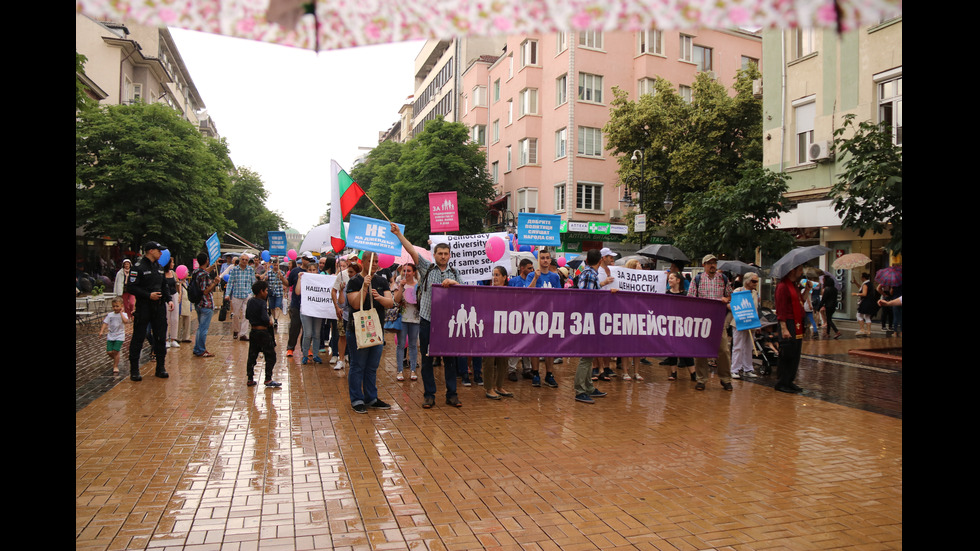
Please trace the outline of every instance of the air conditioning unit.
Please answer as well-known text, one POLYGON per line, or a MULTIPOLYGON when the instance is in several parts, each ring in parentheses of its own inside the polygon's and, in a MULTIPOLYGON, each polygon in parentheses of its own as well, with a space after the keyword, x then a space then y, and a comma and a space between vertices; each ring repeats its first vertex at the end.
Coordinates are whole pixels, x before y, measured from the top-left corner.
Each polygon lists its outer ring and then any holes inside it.
POLYGON ((713 71, 707 71, 707 73, 710 79, 715 80, 717 80, 717 76, 715 72, 713 71))
POLYGON ((821 141, 810 144, 808 151, 808 158, 810 161, 821 162, 828 161, 833 159, 832 142, 824 140, 826 141, 821 141))
POLYGON ((620 209, 611 209, 610 212, 610 218, 613 219, 621 219, 623 216, 623 211, 620 209))
POLYGON ((752 83, 752 93, 754 97, 759 98, 763 97, 763 92, 762 79, 754 79, 752 83))

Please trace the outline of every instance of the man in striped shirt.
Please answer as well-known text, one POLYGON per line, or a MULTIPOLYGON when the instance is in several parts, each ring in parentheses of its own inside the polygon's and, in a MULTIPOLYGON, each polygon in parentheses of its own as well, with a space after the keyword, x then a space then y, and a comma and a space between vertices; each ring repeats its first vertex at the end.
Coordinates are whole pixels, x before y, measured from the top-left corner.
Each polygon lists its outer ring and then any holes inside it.
MULTIPOLYGON (((688 290, 688 296, 719 300, 728 305, 731 299, 732 289, 727 277, 723 273, 718 272, 717 259, 714 255, 708 254, 703 259, 704 272, 695 277, 688 290)), ((729 341, 726 331, 722 331, 717 359, 717 370, 721 385, 727 392, 733 390, 731 374, 731 361, 729 341)), ((709 373, 708 358, 696 358, 695 363, 697 382, 695 389, 703 391, 706 387, 706 383, 709 373)), ((732 321, 730 310, 722 327, 727 327, 732 321)))
POLYGON ((239 257, 239 264, 229 270, 229 278, 225 293, 225 300, 231 299, 232 311, 236 317, 233 327, 233 338, 239 338, 243 341, 247 341, 250 328, 248 321, 245 316, 245 307, 248 299, 251 295, 251 286, 256 280, 255 269, 248 265, 249 256, 246 252, 239 257))

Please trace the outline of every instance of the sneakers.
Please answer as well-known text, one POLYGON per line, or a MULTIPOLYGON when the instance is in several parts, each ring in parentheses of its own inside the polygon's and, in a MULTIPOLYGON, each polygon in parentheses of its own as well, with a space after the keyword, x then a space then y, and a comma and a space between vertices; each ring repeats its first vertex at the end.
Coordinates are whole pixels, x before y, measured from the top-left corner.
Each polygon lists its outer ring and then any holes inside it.
POLYGON ((525 379, 533 379, 533 375, 531 371, 529 370, 523 370, 522 373, 522 378, 525 379))
POLYGON ((369 407, 373 409, 387 410, 391 410, 391 405, 377 398, 369 407))
POLYGON ((557 388, 559 386, 558 385, 553 375, 554 374, 548 373, 545 378, 544 380, 544 384, 549 387, 553 388, 557 388))
POLYGON ((553 364, 561 364, 563 363, 563 359, 562 357, 558 357, 553 360, 553 364))
POLYGON ((473 381, 476 385, 481 386, 485 385, 484 384, 482 377, 480 377, 474 376, 473 381))
POLYGON ((540 387, 541 385, 541 379, 539 375, 533 375, 532 378, 532 387, 540 387))
POLYGON ((518 381, 518 376, 516 371, 514 372, 509 373, 508 378, 509 381, 514 382, 518 381))
POLYGON ((338 362, 339 358, 338 356, 332 356, 329 361, 330 365, 335 364, 338 362))
POLYGON ((595 400, 590 397, 590 395, 585 393, 580 394, 576 395, 575 400, 579 402, 590 404, 594 404, 595 400))
POLYGON ((469 375, 467 374, 462 377, 462 383, 464 387, 470 387, 472 383, 471 383, 469 375))
POLYGON ((423 409, 430 409, 434 406, 435 402, 435 401, 434 397, 430 396, 426 396, 424 397, 423 406, 422 404, 423 409))
POLYGON ((307 357, 303 357, 302 360, 302 365, 307 365, 308 363, 308 359, 307 357))
POLYGON ((594 398, 605 397, 607 396, 607 393, 601 391, 597 389, 594 389, 590 396, 594 398))
POLYGON ((247 386, 250 387, 256 386, 256 382, 253 380, 248 380, 247 382, 247 386))
POLYGON ((721 382, 721 385, 725 391, 732 391, 733 389, 733 385, 729 382, 721 382))
POLYGON ((317 355, 313 355, 312 358, 313 363, 320 364, 324 363, 323 362, 321 358, 317 355))
POLYGON ((342 361, 337 361, 339 362, 335 363, 333 369, 336 370, 340 370, 344 368, 344 362, 342 361))
POLYGON ((353 405, 352 408, 355 413, 362 414, 366 414, 367 412, 367 406, 365 406, 362 402, 361 404, 353 405))
POLYGON ((738 380, 742 378, 742 377, 739 372, 733 372, 731 376, 733 378, 731 379, 738 380))
POLYGON ((754 371, 742 371, 741 374, 742 379, 747 379, 754 378, 758 377, 754 371))
POLYGON ((459 400, 458 397, 454 396, 446 399, 446 404, 455 407, 459 408, 463 406, 462 405, 459 400))
POLYGON ((264 384, 266 387, 277 388, 282 386, 282 383, 277 381, 271 380, 266 380, 264 384))
POLYGON ((293 355, 293 351, 294 350, 290 349, 286 351, 286 357, 292 357, 293 355))

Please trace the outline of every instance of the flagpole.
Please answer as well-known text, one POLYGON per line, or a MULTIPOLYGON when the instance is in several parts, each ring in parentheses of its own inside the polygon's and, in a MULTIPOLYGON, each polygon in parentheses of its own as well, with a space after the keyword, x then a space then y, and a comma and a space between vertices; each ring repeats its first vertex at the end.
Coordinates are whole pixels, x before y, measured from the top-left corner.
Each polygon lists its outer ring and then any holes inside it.
POLYGON ((366 192, 364 192, 364 196, 368 198, 369 200, 376 208, 389 223, 391 223, 391 221, 377 204, 370 197, 366 192))

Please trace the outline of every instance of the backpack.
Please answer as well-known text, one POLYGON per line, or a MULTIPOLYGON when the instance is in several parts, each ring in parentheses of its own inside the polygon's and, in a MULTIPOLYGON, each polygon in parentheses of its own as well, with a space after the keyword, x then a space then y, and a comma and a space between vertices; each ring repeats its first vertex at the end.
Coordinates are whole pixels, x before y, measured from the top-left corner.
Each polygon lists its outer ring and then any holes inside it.
POLYGON ((203 293, 199 285, 198 277, 203 270, 198 269, 193 272, 191 283, 187 288, 188 299, 193 306, 197 306, 203 299, 203 293))
MULTIPOLYGON (((704 272, 700 272, 696 277, 695 275, 694 284, 697 290, 694 296, 699 296, 701 288, 700 284, 701 280, 701 276, 702 276, 704 272)), ((723 272, 721 275, 726 289, 729 284, 728 278, 723 272)))

